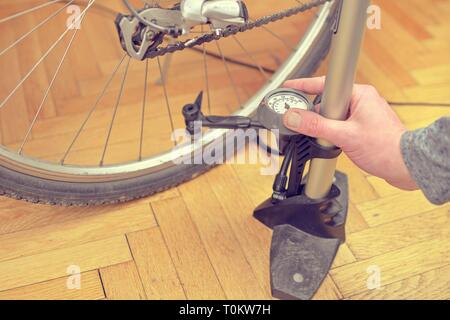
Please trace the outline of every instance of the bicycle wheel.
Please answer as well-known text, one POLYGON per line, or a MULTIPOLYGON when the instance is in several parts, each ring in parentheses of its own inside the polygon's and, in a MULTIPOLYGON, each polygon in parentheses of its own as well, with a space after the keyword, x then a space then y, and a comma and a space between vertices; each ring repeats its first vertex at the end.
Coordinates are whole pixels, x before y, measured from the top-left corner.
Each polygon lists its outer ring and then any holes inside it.
MULTIPOLYGON (((127 11, 120 0, 52 1, 29 0, 19 2, 7 1, 0 4, 0 74, 0 194, 39 203, 71 205, 91 205, 120 202, 146 196, 166 189, 193 178, 212 167, 206 164, 176 164, 175 160, 222 141, 228 130, 210 130, 204 136, 201 143, 194 146, 188 144, 175 148, 170 136, 173 130, 184 126, 181 110, 184 104, 192 102, 200 90, 207 92, 207 109, 210 114, 235 114, 249 117, 254 113, 261 99, 267 91, 279 87, 286 79, 311 75, 328 52, 337 4, 333 1, 315 1, 300 14, 230 37, 161 57, 139 61, 131 59, 125 54, 118 39, 114 24, 115 14, 127 11)), ((299 1, 266 1, 262 6, 259 0, 245 0, 252 19, 302 5, 299 1)), ((163 8, 177 1, 147 1, 148 5, 157 5, 163 8)), ((203 32, 203 27, 196 27, 187 38, 203 32)), ((180 40, 166 36, 162 45, 180 40)))

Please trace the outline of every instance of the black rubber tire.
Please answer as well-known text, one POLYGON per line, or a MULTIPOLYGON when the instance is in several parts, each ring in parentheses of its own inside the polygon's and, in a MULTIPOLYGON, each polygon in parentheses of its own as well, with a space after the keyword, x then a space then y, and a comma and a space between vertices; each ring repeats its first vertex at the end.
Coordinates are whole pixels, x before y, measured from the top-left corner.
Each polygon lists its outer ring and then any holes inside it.
MULTIPOLYGON (((0 195, 5 195, 17 199, 38 203, 57 205, 73 205, 82 206, 108 204, 128 201, 160 192, 192 179, 210 169, 210 165, 177 165, 150 175, 115 182, 85 183, 59 182, 28 175, 0 166, 0 195)), ((329 18, 329 32, 322 33, 303 64, 295 74, 295 78, 310 76, 315 72, 328 53, 330 46, 332 33, 331 26, 333 19, 329 18)))

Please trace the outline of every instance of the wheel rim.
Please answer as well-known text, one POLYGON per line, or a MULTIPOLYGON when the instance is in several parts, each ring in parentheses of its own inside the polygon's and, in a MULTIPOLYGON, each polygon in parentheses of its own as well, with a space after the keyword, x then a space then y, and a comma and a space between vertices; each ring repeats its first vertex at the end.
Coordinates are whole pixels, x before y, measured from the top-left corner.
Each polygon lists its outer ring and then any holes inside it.
MULTIPOLYGON (((100 182, 121 180, 150 174, 176 165, 175 160, 190 154, 199 148, 204 148, 229 132, 229 130, 211 130, 203 136, 202 143, 198 143, 194 148, 187 144, 177 148, 176 152, 171 151, 159 154, 151 158, 122 164, 110 165, 99 167, 61 165, 29 157, 25 157, 0 146, 0 165, 21 173, 56 181, 77 182, 100 182)), ((295 73, 297 68, 305 57, 319 35, 323 31, 332 10, 333 3, 325 3, 320 9, 316 17, 301 41, 292 54, 265 85, 247 101, 242 109, 235 113, 236 115, 249 116, 254 113, 265 93, 282 85, 283 81, 295 73)))

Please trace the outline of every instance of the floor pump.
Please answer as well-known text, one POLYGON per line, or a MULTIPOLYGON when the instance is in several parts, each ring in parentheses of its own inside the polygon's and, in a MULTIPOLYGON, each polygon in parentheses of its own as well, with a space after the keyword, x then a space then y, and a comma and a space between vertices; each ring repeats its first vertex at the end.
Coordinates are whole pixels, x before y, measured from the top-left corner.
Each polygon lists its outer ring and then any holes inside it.
POLYGON ((275 177, 272 196, 254 210, 254 217, 273 230, 270 260, 271 283, 273 296, 282 299, 311 299, 327 275, 341 243, 345 242, 345 224, 347 216, 349 195, 347 178, 345 174, 336 171, 336 161, 342 151, 329 142, 301 135, 286 128, 283 124, 283 115, 289 110, 295 108, 312 111, 314 105, 321 103, 320 112, 322 116, 337 120, 344 120, 347 116, 360 48, 366 23, 366 14, 370 0, 344 0, 340 2, 341 8, 333 29, 334 34, 329 65, 323 94, 311 102, 306 94, 297 90, 281 88, 268 93, 260 104, 255 116, 250 118, 238 116, 206 116, 201 112, 202 94, 201 92, 194 103, 184 106, 183 113, 188 133, 194 134, 197 127, 236 129, 259 129, 276 130, 279 134, 278 139, 278 149, 284 157, 279 173, 275 177), (305 175, 305 165, 310 162, 310 170, 305 175))

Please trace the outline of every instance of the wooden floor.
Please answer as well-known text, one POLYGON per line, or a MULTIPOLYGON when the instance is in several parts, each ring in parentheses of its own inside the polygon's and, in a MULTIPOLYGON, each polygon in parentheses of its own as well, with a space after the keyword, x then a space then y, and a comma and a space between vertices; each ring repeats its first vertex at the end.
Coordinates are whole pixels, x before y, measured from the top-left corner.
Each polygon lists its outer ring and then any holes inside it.
MULTIPOLYGON (((259 175, 259 165, 223 165, 192 181, 155 196, 125 204, 92 208, 70 208, 42 206, 1 198, 0 203, 0 299, 270 299, 269 268, 269 252, 271 232, 252 218, 252 209, 270 195, 272 177, 259 175), (67 284, 77 283, 67 274, 78 269, 81 273, 81 289, 68 289, 67 284)), ((359 170, 343 155, 339 161, 339 169, 347 173, 350 181, 351 203, 347 229, 349 241, 341 247, 332 269, 315 298, 320 299, 450 299, 450 205, 436 207, 427 202, 421 192, 402 192, 359 170), (369 290, 367 284, 374 270, 381 273, 381 289, 369 290)), ((382 29, 367 32, 358 75, 358 82, 374 84, 388 100, 450 102, 450 2, 446 0, 377 0, 382 9, 382 29)), ((426 126, 443 115, 450 115, 450 109, 442 107, 399 107, 395 110, 410 129, 426 126)), ((43 120, 54 117, 51 107, 43 120)), ((317 74, 325 74, 325 64, 317 74)), ((3 139, 12 132, 3 132, 3 139)))

